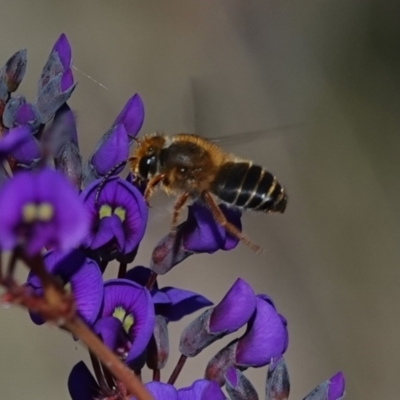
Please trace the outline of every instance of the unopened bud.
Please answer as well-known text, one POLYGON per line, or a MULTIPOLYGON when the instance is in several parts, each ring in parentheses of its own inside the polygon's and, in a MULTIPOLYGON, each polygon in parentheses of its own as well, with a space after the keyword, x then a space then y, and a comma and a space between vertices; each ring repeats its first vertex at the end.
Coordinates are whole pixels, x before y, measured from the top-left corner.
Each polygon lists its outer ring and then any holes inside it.
POLYGON ((286 366, 285 361, 282 356, 277 362, 272 362, 270 365, 267 377, 266 384, 266 400, 284 400, 288 399, 290 391, 290 386, 289 375, 286 366))
POLYGON ((259 398, 257 393, 255 389, 251 383, 244 375, 241 371, 233 367, 229 367, 225 374, 225 380, 226 388, 231 400, 258 400, 259 398))

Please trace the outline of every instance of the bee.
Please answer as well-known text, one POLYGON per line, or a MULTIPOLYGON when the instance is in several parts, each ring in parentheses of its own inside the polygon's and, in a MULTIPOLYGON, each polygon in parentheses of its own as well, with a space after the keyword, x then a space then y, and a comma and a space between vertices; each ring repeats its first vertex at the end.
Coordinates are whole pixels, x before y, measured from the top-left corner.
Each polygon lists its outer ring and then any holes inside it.
POLYGON ((242 159, 225 152, 214 143, 194 134, 179 134, 168 136, 157 134, 152 134, 136 140, 138 144, 129 160, 130 170, 139 181, 147 182, 144 196, 147 203, 155 190, 158 186, 169 195, 178 196, 174 207, 172 224, 176 225, 180 211, 188 201, 199 201, 207 206, 216 222, 222 226, 232 235, 257 252, 261 250, 260 246, 254 244, 227 220, 217 204, 216 199, 243 210, 250 210, 271 213, 277 212, 282 213, 286 210, 287 198, 286 192, 273 174, 250 161, 242 159))

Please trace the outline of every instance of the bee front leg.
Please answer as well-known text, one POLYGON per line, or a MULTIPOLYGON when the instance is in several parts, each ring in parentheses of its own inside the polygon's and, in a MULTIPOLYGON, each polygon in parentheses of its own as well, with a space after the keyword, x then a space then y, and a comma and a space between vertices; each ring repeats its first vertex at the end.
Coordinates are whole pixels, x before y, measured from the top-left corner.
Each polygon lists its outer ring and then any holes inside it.
POLYGON ((147 204, 149 207, 149 199, 152 195, 154 192, 154 188, 165 178, 165 174, 158 174, 160 175, 156 175, 152 178, 151 178, 147 184, 144 194, 144 197, 147 204))
POLYGON ((261 253, 263 249, 262 247, 251 242, 246 236, 242 234, 238 228, 226 220, 226 218, 212 196, 207 190, 202 193, 202 198, 208 206, 213 216, 217 223, 218 223, 225 228, 227 232, 238 239, 257 253, 261 253))
POLYGON ((174 209, 172 221, 172 228, 175 228, 177 223, 180 212, 185 204, 186 204, 188 200, 190 195, 189 192, 186 192, 179 196, 174 206, 174 209))

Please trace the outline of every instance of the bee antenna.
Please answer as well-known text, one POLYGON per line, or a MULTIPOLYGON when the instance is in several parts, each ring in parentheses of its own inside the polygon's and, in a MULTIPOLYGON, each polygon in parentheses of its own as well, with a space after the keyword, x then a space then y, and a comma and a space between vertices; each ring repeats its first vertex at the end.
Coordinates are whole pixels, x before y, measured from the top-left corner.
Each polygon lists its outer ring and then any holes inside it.
POLYGON ((104 176, 102 180, 96 190, 95 197, 95 207, 96 205, 97 207, 100 194, 106 182, 110 177, 110 176, 114 174, 116 170, 117 170, 123 166, 125 166, 127 162, 127 160, 125 160, 121 162, 112 167, 104 176))
POLYGON ((129 139, 135 142, 136 142, 136 144, 140 145, 141 143, 140 139, 137 138, 128 134, 129 139))

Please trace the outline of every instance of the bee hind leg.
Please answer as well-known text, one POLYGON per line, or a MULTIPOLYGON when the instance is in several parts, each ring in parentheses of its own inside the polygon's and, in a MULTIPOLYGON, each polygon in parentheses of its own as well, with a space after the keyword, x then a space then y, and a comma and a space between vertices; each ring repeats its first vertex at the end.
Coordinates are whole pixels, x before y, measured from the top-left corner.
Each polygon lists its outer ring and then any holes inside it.
POLYGON ((166 174, 158 174, 151 178, 147 184, 144 194, 144 197, 147 205, 149 206, 149 199, 152 195, 154 192, 155 187, 164 179, 165 175, 166 174))
POLYGON ((185 204, 186 204, 188 200, 190 195, 189 192, 186 192, 179 196, 174 206, 174 209, 172 221, 172 228, 175 228, 177 223, 180 212, 185 204))
POLYGON ((217 223, 218 223, 225 228, 227 232, 238 239, 247 246, 257 253, 261 253, 264 249, 262 247, 253 243, 244 235, 242 233, 236 226, 227 221, 223 213, 209 192, 205 191, 202 195, 203 199, 208 206, 213 216, 217 223))

